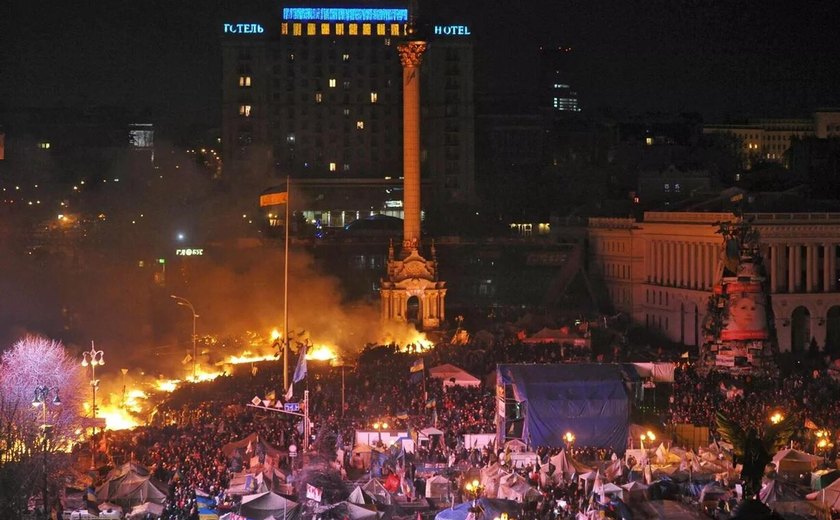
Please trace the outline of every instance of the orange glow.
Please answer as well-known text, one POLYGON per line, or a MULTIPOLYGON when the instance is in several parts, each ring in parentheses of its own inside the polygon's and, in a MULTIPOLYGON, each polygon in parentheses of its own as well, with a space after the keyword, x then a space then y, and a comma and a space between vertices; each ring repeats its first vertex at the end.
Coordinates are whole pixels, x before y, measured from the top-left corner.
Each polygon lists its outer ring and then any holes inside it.
POLYGON ((140 421, 127 410, 117 406, 97 406, 98 410, 97 416, 105 419, 107 430, 119 430, 130 429, 141 425, 140 421))
POLYGON ((275 359, 274 355, 257 355, 253 354, 249 351, 245 351, 239 356, 230 356, 227 361, 221 363, 217 363, 217 365, 224 364, 234 364, 252 363, 266 361, 270 361, 275 359))
POLYGON ((282 336, 278 329, 274 328, 271 333, 271 341, 275 341, 279 340, 282 336))
POLYGON ((325 345, 320 345, 313 347, 307 352, 306 357, 307 360, 313 360, 328 361, 336 358, 337 356, 335 352, 329 347, 325 345))

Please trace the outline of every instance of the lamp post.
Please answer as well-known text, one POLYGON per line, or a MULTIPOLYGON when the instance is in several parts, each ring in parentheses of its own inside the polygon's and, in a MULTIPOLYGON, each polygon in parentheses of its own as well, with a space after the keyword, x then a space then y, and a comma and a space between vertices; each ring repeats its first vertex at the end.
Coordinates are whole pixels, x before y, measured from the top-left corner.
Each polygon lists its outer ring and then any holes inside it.
POLYGON ((784 420, 784 416, 781 412, 777 411, 772 414, 769 419, 771 423, 775 425, 780 423, 780 422, 784 420))
POLYGON ((35 407, 42 406, 42 442, 43 458, 42 462, 43 478, 43 483, 42 496, 44 512, 47 518, 49 514, 48 497, 48 489, 47 438, 49 426, 47 423, 47 409, 50 394, 53 394, 52 404, 57 406, 61 404, 58 388, 39 385, 34 390, 34 397, 32 403, 35 407))
POLYGON ((573 452, 573 444, 576 438, 574 434, 570 431, 569 431, 564 434, 563 438, 566 443, 567 447, 569 448, 570 454, 573 452))
POLYGON ((472 506, 470 507, 470 511, 477 519, 479 516, 480 510, 477 506, 477 500, 482 494, 484 490, 484 487, 478 479, 475 479, 465 484, 464 489, 468 496, 472 501, 472 506))
POLYGON ((192 314, 192 334, 193 356, 193 382, 196 382, 197 359, 196 334, 196 319, 200 316, 196 314, 193 304, 185 298, 171 294, 171 298, 175 300, 178 305, 184 306, 189 308, 192 314))
MULTIPOLYGON (((91 341, 91 350, 83 353, 82 366, 86 368, 89 364, 91 368, 91 378, 90 383, 92 390, 92 418, 96 420, 96 392, 99 382, 96 378, 95 371, 97 365, 104 365, 104 351, 95 349, 94 341, 91 341)), ((96 426, 94 421, 91 439, 91 469, 95 469, 95 444, 96 426)))

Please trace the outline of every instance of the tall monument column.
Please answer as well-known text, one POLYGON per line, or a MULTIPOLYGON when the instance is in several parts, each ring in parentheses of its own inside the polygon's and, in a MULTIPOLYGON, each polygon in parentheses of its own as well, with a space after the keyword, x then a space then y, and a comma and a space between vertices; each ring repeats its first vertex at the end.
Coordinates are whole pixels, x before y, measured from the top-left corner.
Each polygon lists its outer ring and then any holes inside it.
POLYGON ((397 46, 403 71, 403 145, 404 151, 403 162, 404 192, 403 211, 404 209, 403 254, 407 254, 413 248, 417 248, 421 237, 420 230, 421 213, 420 196, 420 66, 427 44, 423 41, 406 41, 397 46))
MULTIPOLYGON (((429 260, 420 254, 421 225, 420 140, 420 66, 427 43, 418 39, 410 39, 397 45, 403 70, 403 202, 404 220, 402 245, 399 255, 395 255, 395 249, 392 243, 388 251, 387 278, 382 278, 380 286, 381 314, 385 320, 412 322, 419 328, 428 330, 440 328, 445 318, 444 300, 446 293, 445 281, 439 280, 435 245, 431 243, 429 260)), ((413 36, 413 26, 409 25, 409 37, 413 36)))

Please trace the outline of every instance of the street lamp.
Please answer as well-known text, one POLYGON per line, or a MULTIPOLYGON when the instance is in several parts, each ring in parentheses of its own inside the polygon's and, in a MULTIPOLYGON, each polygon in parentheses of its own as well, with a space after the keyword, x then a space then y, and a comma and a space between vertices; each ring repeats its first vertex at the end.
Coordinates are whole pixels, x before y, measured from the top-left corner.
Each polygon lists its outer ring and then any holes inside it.
POLYGON ((174 295, 170 295, 171 298, 175 300, 178 305, 184 306, 189 308, 192 314, 193 321, 192 330, 193 358, 193 382, 196 382, 197 359, 196 334, 196 318, 200 317, 196 313, 193 304, 185 298, 174 295))
POLYGON ((47 407, 50 401, 49 397, 52 392, 53 395, 52 404, 56 406, 61 405, 58 388, 39 385, 34 390, 34 397, 32 403, 35 407, 42 406, 43 413, 42 416, 42 442, 43 458, 42 462, 43 478, 43 482, 42 497, 45 516, 49 515, 48 497, 47 454, 47 438, 49 426, 47 423, 47 407))
POLYGON ((772 424, 778 424, 784 420, 784 416, 781 412, 777 411, 772 415, 771 415, 769 419, 772 424))
POLYGON ((563 439, 569 448, 570 452, 572 450, 573 446, 573 444, 576 438, 574 434, 570 431, 569 431, 564 434, 563 439))
POLYGON ((95 444, 96 426, 95 422, 97 409, 96 404, 96 391, 100 381, 96 378, 95 371, 97 365, 104 365, 104 351, 95 349, 94 341, 91 341, 91 350, 83 353, 82 366, 86 368, 89 364, 91 368, 91 378, 90 383, 92 390, 92 416, 94 423, 92 428, 91 447, 91 469, 95 469, 95 444))
POLYGON ((464 489, 468 496, 472 501, 472 505, 470 510, 477 518, 478 516, 479 510, 477 506, 477 499, 481 496, 484 491, 484 487, 478 479, 473 480, 465 484, 464 489))

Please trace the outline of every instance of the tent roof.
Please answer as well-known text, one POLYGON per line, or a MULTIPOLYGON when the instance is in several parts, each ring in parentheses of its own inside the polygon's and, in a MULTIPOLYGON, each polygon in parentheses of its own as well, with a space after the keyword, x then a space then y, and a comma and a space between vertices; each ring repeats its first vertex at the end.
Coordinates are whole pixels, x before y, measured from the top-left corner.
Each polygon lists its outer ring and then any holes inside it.
POLYGON ((429 369, 429 376, 432 378, 442 379, 447 380, 453 378, 457 381, 476 384, 480 383, 480 380, 463 369, 451 364, 443 364, 429 369))
POLYGON ((240 440, 227 443, 221 448, 226 457, 232 457, 235 451, 241 449, 244 451, 251 443, 255 451, 258 444, 262 446, 266 454, 278 460, 284 453, 280 450, 274 447, 259 437, 258 433, 253 433, 240 440))
POLYGON ((358 504, 365 504, 373 501, 372 499, 366 495, 366 493, 362 490, 360 486, 355 486, 355 487, 348 497, 346 501, 358 504))
POLYGON ((418 433, 425 435, 425 436, 438 435, 443 435, 444 432, 436 428, 432 427, 428 427, 423 429, 418 433))
POLYGON ((269 491, 267 492, 243 496, 242 501, 242 505, 243 511, 257 512, 265 512, 269 514, 276 512, 288 511, 296 507, 296 503, 274 492, 269 491))
POLYGON ((773 462, 777 463, 781 461, 796 462, 819 462, 824 461, 822 457, 814 455, 795 449, 783 449, 776 453, 773 458, 773 462))
MULTIPOLYGON (((511 500, 491 499, 482 497, 477 500, 477 506, 481 508, 482 512, 481 518, 491 518, 500 517, 502 513, 508 513, 509 517, 516 518, 520 518, 522 509, 521 504, 511 500)), ((465 520, 469 514, 469 510, 473 504, 470 500, 457 505, 453 508, 446 508, 441 511, 435 516, 435 520, 465 520)))
POLYGON ((637 481, 633 481, 631 482, 620 486, 624 489, 628 491, 638 491, 647 490, 649 486, 637 481))
POLYGON ((840 480, 836 480, 821 490, 810 493, 805 497, 809 500, 816 500, 824 504, 828 508, 832 507, 836 508, 840 507, 840 480))

